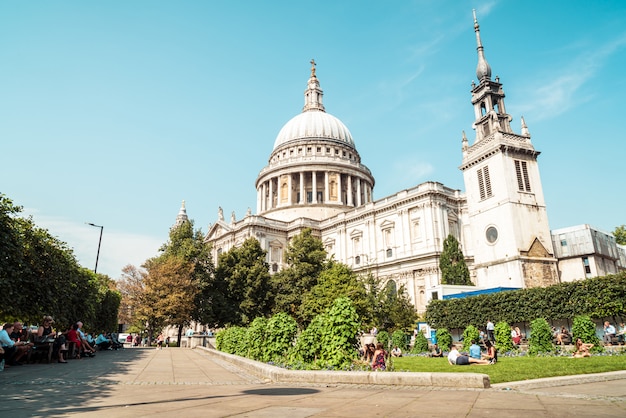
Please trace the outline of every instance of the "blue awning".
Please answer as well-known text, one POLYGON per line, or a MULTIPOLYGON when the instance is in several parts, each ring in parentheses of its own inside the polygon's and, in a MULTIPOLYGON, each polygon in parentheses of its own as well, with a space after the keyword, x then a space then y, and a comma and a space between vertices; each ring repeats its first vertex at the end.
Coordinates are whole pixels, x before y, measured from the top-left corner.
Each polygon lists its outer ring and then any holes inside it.
POLYGON ((453 294, 443 296, 443 300, 462 298, 481 295, 513 290, 518 290, 521 288, 503 287, 497 287, 495 288, 483 289, 479 290, 464 292, 453 294))

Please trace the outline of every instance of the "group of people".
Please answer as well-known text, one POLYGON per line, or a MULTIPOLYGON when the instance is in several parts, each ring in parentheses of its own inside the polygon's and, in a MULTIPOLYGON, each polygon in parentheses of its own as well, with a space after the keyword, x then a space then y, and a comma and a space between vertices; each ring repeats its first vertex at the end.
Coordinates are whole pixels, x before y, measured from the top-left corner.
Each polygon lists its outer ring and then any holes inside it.
POLYGON ((52 352, 56 357, 59 364, 67 364, 66 358, 70 355, 77 359, 95 356, 96 349, 104 350, 118 348, 120 344, 113 339, 111 335, 104 332, 100 333, 96 338, 90 333, 84 331, 82 322, 78 321, 64 331, 53 329, 55 321, 51 316, 45 316, 36 331, 31 331, 30 327, 24 327, 21 322, 8 323, 4 324, 0 333, 0 362, 6 367, 23 365, 24 358, 28 359, 33 352, 50 352, 43 349, 48 350, 52 347, 52 352), (72 353, 69 352, 72 347, 72 353))
MULTIPOLYGON (((497 351, 494 345, 488 338, 483 341, 487 352, 482 353, 480 345, 479 347, 477 340, 473 340, 467 355, 459 352, 458 349, 454 343, 450 346, 450 351, 448 355, 448 361, 450 365, 469 365, 473 364, 480 365, 486 365, 495 364, 497 361, 497 351)), ((433 352, 433 357, 442 357, 443 355, 438 347, 435 345, 433 352)))

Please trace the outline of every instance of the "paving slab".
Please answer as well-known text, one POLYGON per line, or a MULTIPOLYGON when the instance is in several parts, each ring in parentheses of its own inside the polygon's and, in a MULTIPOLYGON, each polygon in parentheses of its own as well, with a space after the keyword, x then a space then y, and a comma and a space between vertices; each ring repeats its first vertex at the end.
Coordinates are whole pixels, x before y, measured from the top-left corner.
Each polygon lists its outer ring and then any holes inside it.
POLYGON ((498 385, 488 389, 425 387, 410 387, 394 385, 271 382, 253 375, 243 369, 213 357, 198 349, 175 348, 161 349, 128 348, 123 350, 98 352, 95 358, 71 360, 66 364, 31 364, 7 369, 0 373, 0 392, 4 396, 0 406, 0 416, 5 417, 177 417, 270 417, 274 418, 335 417, 497 417, 626 417, 626 375, 608 375, 605 379, 578 377, 533 385, 528 382, 515 388, 498 385))

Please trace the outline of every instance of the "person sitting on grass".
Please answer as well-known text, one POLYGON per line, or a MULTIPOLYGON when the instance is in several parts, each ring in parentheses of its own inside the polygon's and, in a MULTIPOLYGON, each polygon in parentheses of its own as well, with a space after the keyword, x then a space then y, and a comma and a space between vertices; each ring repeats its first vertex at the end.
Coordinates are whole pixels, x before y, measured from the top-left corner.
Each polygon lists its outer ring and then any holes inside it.
POLYGON ((491 341, 488 340, 484 342, 487 349, 487 350, 486 354, 482 355, 482 359, 490 361, 492 365, 493 364, 498 361, 497 360, 497 353, 496 349, 494 345, 491 341))
POLYGON ((578 358, 589 357, 591 356, 590 349, 593 348, 594 344, 588 343, 583 343, 581 339, 582 338, 577 338, 575 345, 576 350, 573 353, 573 358, 578 358))
POLYGON ((396 346, 392 349, 391 354, 394 357, 402 357, 402 353, 401 349, 397 346, 396 346))
POLYGON ((472 343, 469 349, 469 357, 471 357, 477 359, 481 359, 481 349, 476 340, 472 340, 472 343))
POLYGON ((487 360, 478 359, 460 354, 458 350, 454 344, 452 344, 448 356, 448 361, 450 365, 469 365, 473 364, 482 365, 488 365, 493 363, 487 360))
POLYGON ((373 356, 372 365, 371 363, 372 370, 386 370, 386 362, 385 358, 387 353, 384 349, 382 343, 376 343, 376 349, 373 356))
POLYGON ((443 353, 440 347, 436 344, 434 344, 433 347, 433 349, 431 353, 431 357, 443 357, 443 353))

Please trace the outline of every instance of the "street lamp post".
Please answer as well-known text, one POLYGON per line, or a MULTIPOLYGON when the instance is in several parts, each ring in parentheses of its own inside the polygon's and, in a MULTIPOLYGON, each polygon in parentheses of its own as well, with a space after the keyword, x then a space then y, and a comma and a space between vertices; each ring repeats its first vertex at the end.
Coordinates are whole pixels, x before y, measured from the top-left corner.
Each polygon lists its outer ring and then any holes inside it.
POLYGON ((99 256, 100 249, 102 237, 103 230, 103 226, 92 224, 94 223, 85 223, 91 226, 100 228, 100 234, 98 246, 96 261, 94 271, 94 273, 97 273, 97 268, 99 256))

